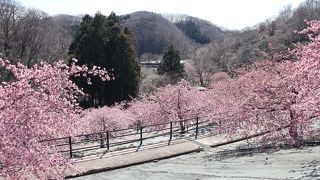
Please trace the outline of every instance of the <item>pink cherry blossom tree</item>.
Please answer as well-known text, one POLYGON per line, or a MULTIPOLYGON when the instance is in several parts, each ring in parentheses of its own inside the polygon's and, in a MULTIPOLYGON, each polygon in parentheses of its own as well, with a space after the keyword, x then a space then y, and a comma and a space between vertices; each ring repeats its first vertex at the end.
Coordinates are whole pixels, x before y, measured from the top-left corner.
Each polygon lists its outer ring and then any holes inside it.
MULTIPOLYGON (((287 125, 291 122, 288 116, 288 112, 287 105, 290 101, 290 97, 292 94, 288 93, 287 86, 287 81, 285 80, 286 74, 282 68, 282 64, 276 63, 269 61, 263 61, 265 62, 254 63, 247 71, 242 74, 241 69, 239 77, 236 80, 234 86, 238 91, 236 95, 237 100, 236 107, 237 113, 235 115, 241 128, 245 129, 241 132, 246 135, 268 131, 274 133, 278 133, 278 129, 287 125)), ((234 129, 237 128, 233 126, 234 129)))
POLYGON ((298 135, 303 138, 305 133, 310 132, 310 124, 312 124, 315 117, 319 117, 320 113, 320 93, 319 95, 320 87, 320 38, 319 34, 320 30, 320 21, 311 21, 306 23, 310 26, 299 33, 308 35, 310 42, 305 45, 302 44, 297 46, 297 47, 293 52, 298 60, 291 65, 290 63, 287 64, 287 68, 288 72, 291 72, 287 79, 289 83, 288 87, 290 92, 294 93, 294 98, 290 107, 292 121, 290 129, 292 134, 296 136, 298 135), (300 135, 297 131, 300 126, 300 135))
POLYGON ((157 102, 149 96, 145 96, 140 99, 136 99, 131 102, 129 110, 133 116, 135 120, 135 124, 138 125, 145 125, 158 124, 163 122, 163 119, 159 119, 159 117, 162 117, 160 110, 159 112, 160 107, 158 102, 157 102))
POLYGON ((250 133, 256 133, 269 130, 268 137, 282 137, 287 141, 293 141, 295 143, 299 143, 301 139, 306 138, 307 133, 311 131, 311 125, 315 117, 319 117, 319 102, 320 68, 319 59, 320 55, 319 50, 320 39, 318 35, 320 28, 320 21, 309 21, 310 27, 300 33, 307 33, 311 41, 305 45, 300 45, 291 52, 298 59, 294 61, 275 62, 273 61, 265 61, 253 64, 245 69, 241 69, 237 71, 238 77, 211 85, 212 88, 210 97, 215 104, 212 108, 215 109, 212 116, 221 119, 225 126, 226 130, 233 133, 238 130, 240 125, 244 129, 242 132, 247 135, 250 133), (288 131, 279 131, 279 129, 288 127, 288 131))
POLYGON ((73 75, 78 76, 84 73, 90 73, 98 75, 103 79, 108 79, 109 77, 106 71, 99 68, 91 71, 85 66, 76 66, 74 62, 70 67, 66 65, 61 61, 53 64, 43 63, 28 68, 20 63, 13 65, 7 61, 0 59, 0 66, 13 73, 14 79, 9 82, 2 82, 0 87, 0 161, 2 165, 1 176, 10 179, 31 179, 35 178, 44 179, 63 179, 64 175, 67 170, 73 170, 69 160, 60 153, 61 148, 56 147, 54 141, 47 142, 42 140, 66 136, 71 136, 76 133, 79 126, 78 121, 81 115, 81 109, 78 105, 77 101, 78 97, 84 95, 82 91, 73 83, 68 78, 73 75))
MULTIPOLYGON (((309 27, 299 33, 307 34, 310 40, 309 44, 302 44, 297 46, 292 52, 297 60, 288 62, 288 61, 280 63, 271 68, 276 69, 274 73, 278 76, 273 81, 268 83, 264 88, 264 90, 260 88, 258 92, 262 98, 269 100, 267 101, 259 101, 267 108, 269 112, 276 112, 283 115, 284 112, 287 112, 287 116, 282 122, 282 126, 286 123, 289 127, 289 134, 295 143, 299 143, 302 139, 308 138, 312 129, 313 120, 317 117, 319 117, 319 107, 320 69, 320 64, 319 60, 320 54, 319 50, 320 46, 320 39, 319 35, 320 27, 320 21, 313 21, 309 22, 308 21, 309 27)), ((279 124, 279 116, 269 123, 272 124, 279 124)))
MULTIPOLYGON (((204 116, 207 109, 205 96, 204 92, 201 92, 184 80, 175 85, 168 85, 165 87, 160 89, 152 95, 149 96, 140 101, 135 102, 132 106, 133 113, 138 117, 136 118, 147 124, 169 123, 171 121, 180 121, 186 119, 194 118, 204 116)), ((181 121, 181 131, 184 132, 185 125, 181 121)))
POLYGON ((215 123, 219 124, 219 131, 220 133, 224 132, 232 136, 237 129, 240 123, 241 119, 239 116, 242 110, 241 108, 247 97, 246 95, 247 93, 245 90, 239 89, 239 82, 235 79, 230 78, 223 81, 220 81, 210 84, 209 89, 206 93, 207 98, 210 103, 207 103, 210 111, 208 111, 207 115, 211 121, 215 122, 215 123))
POLYGON ((84 115, 81 119, 82 123, 83 124, 87 124, 87 126, 84 130, 82 134, 97 133, 102 132, 111 131, 115 129, 124 129, 129 127, 132 123, 136 121, 135 116, 132 115, 131 111, 128 110, 123 108, 123 104, 116 104, 118 105, 110 106, 111 107, 105 106, 100 108, 94 109, 96 108, 85 110, 84 115))

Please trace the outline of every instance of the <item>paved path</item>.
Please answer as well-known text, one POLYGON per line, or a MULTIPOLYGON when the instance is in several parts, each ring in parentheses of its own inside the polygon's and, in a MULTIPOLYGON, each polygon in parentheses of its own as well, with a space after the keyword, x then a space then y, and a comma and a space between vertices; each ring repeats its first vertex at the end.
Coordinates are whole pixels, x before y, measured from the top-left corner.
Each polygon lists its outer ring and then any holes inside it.
POLYGON ((144 163, 156 161, 194 152, 198 152, 201 150, 209 150, 209 146, 223 142, 227 141, 227 137, 210 136, 199 136, 197 140, 190 138, 183 138, 173 141, 168 145, 168 143, 162 143, 154 145, 142 146, 139 148, 134 148, 113 152, 107 153, 99 157, 95 156, 77 160, 75 165, 78 170, 77 174, 70 175, 66 177, 69 177, 83 175, 91 174, 99 172, 121 168, 144 163))
MULTIPOLYGON (((114 152, 106 153, 103 157, 88 158, 79 160, 75 164, 79 171, 77 175, 86 175, 75 179, 83 180, 116 179, 299 179, 320 179, 320 148, 319 146, 302 149, 281 150, 270 154, 266 153, 244 152, 237 152, 236 149, 240 147, 247 147, 247 141, 241 141, 242 138, 238 137, 232 140, 222 136, 199 136, 197 140, 187 137, 172 141, 169 146, 168 143, 164 143, 153 145, 143 146, 137 149, 130 149, 114 152), (229 141, 234 141, 234 143, 228 144, 229 141)), ((253 142, 257 139, 253 135, 249 142, 253 142)))
MULTIPOLYGON (((272 152, 259 153, 249 152, 249 154, 239 154, 235 155, 234 153, 220 155, 219 152, 212 154, 206 154, 206 152, 194 153, 169 159, 162 160, 158 162, 144 164, 116 170, 75 178, 75 180, 111 180, 115 179, 120 180, 139 180, 143 179, 150 180, 198 180, 214 179, 223 180, 245 180, 266 179, 270 180, 287 179, 316 180, 320 180, 320 149, 319 145, 314 147, 308 147, 301 149, 295 149, 283 150, 272 152)), ((214 148, 213 151, 226 151, 233 149, 228 145, 214 148)))

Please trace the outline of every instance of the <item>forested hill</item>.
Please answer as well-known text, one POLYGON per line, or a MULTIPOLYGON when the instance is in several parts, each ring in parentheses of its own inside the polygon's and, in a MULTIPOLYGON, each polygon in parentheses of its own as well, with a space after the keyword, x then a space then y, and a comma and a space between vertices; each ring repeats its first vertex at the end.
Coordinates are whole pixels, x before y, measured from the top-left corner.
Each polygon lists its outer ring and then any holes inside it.
POLYGON ((188 32, 192 31, 191 35, 195 36, 199 35, 200 36, 204 36, 210 39, 211 42, 220 37, 223 35, 223 30, 217 26, 208 21, 195 17, 183 14, 161 14, 164 18, 175 24, 178 28, 184 30, 180 27, 183 26, 189 27, 187 28, 183 28, 188 32))
POLYGON ((269 56, 278 56, 273 58, 275 59, 284 60, 282 59, 292 60, 293 57, 289 57, 288 49, 292 49, 296 43, 306 43, 308 38, 304 35, 297 33, 308 26, 307 25, 306 21, 315 20, 320 20, 320 0, 307 0, 302 3, 296 8, 292 8, 289 6, 283 8, 278 15, 265 21, 260 23, 253 27, 249 27, 238 31, 231 31, 225 30, 222 37, 196 50, 196 57, 193 58, 194 61, 201 61, 201 63, 207 65, 203 67, 209 67, 216 70, 215 71, 232 69, 232 68, 245 65, 265 58, 262 52, 269 54, 269 56))
POLYGON ((208 43, 215 39, 222 34, 222 30, 208 22, 197 18, 190 17, 173 22, 168 19, 168 15, 164 16, 159 14, 154 13, 145 11, 139 11, 121 17, 121 24, 129 28, 133 32, 138 55, 139 57, 145 53, 150 54, 163 54, 166 49, 172 44, 180 51, 182 56, 189 57, 193 54, 194 50, 202 44, 208 43))
MULTIPOLYGON (((180 52, 181 58, 187 58, 196 61, 206 60, 206 66, 212 69, 225 70, 231 67, 250 63, 263 58, 259 52, 263 51, 269 53, 287 54, 288 48, 292 48, 294 44, 305 41, 307 38, 294 32, 307 27, 305 20, 320 20, 320 0, 306 0, 297 7, 293 9, 289 7, 285 8, 276 16, 258 24, 256 26, 236 31, 223 30, 217 26, 207 21, 186 15, 168 14, 160 14, 144 11, 140 11, 125 15, 118 16, 122 27, 128 27, 132 33, 137 53, 139 59, 147 59, 162 58, 165 51, 171 44, 180 52)), ((66 59, 69 47, 80 25, 82 16, 60 15, 50 16, 41 10, 27 9, 14 1, 7 1, 12 3, 10 8, 0 4, 0 10, 7 14, 0 14, 0 20, 7 22, 4 26, 0 26, 0 57, 5 57, 11 59, 11 61, 20 61, 28 65, 36 64, 41 60, 54 61, 60 59, 66 59), (22 16, 13 16, 17 12, 22 16)))
MULTIPOLYGON (((0 4, 0 11, 6 14, 0 14, 0 21, 5 25, 0 25, 0 57, 10 58, 13 63, 19 61, 30 66, 37 63, 42 60, 51 61, 55 61, 61 59, 67 59, 69 47, 73 40, 80 26, 83 15, 75 16, 62 14, 51 16, 40 10, 32 9, 28 9, 16 1, 5 0, 6 3, 0 4), (4 32, 8 32, 6 35, 4 32)), ((222 32, 219 28, 208 22, 195 18, 178 21, 174 23, 163 17, 162 15, 145 11, 139 11, 126 15, 118 16, 122 27, 128 27, 132 33, 139 59, 143 55, 150 57, 156 56, 160 57, 168 47, 172 44, 176 49, 180 51, 182 58, 189 58, 194 54, 195 50, 204 44, 208 44, 217 38, 222 32)))

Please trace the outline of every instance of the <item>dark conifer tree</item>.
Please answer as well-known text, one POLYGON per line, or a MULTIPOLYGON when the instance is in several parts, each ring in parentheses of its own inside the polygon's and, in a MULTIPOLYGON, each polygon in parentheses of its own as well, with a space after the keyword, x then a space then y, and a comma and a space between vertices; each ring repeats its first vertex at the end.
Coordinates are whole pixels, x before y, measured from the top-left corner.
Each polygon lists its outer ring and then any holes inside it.
POLYGON ((128 34, 128 30, 122 30, 116 15, 112 13, 107 17, 99 13, 97 13, 94 18, 93 18, 88 15, 84 16, 81 25, 79 32, 77 34, 76 38, 70 47, 69 52, 70 57, 78 59, 78 64, 80 65, 85 64, 91 68, 94 66, 98 66, 103 67, 110 71, 115 80, 110 81, 101 81, 99 78, 91 77, 92 81, 92 85, 87 85, 84 78, 78 78, 71 79, 81 87, 82 87, 89 96, 84 99, 81 103, 83 107, 94 107, 113 104, 120 101, 126 100, 130 100, 138 95, 138 84, 140 73, 140 67, 138 66, 135 49, 133 45, 133 42, 128 34))
POLYGON ((158 68, 158 73, 160 74, 164 74, 168 75, 172 84, 174 84, 181 80, 182 76, 183 78, 184 72, 183 66, 180 62, 181 57, 180 59, 179 51, 174 49, 173 45, 171 45, 165 53, 159 67, 158 68))

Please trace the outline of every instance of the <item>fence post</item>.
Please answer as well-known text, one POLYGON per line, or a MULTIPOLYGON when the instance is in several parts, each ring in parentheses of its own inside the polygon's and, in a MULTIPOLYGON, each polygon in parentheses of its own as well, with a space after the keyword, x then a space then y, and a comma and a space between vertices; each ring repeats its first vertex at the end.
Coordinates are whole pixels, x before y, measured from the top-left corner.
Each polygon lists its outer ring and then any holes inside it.
POLYGON ((196 121, 196 132, 195 139, 197 139, 198 133, 199 119, 197 116, 196 121))
POLYGON ((103 137, 103 133, 100 133, 100 148, 105 148, 104 140, 103 137))
POLYGON ((140 126, 140 146, 142 146, 142 138, 143 138, 142 134, 142 130, 143 130, 142 126, 140 126))
POLYGON ((71 136, 68 137, 69 143, 70 157, 71 159, 73 157, 72 146, 72 141, 71 136))
POLYGON ((107 148, 109 151, 109 131, 107 131, 107 148))
POLYGON ((172 120, 170 123, 170 140, 169 141, 173 140, 172 139, 173 125, 172 120))

